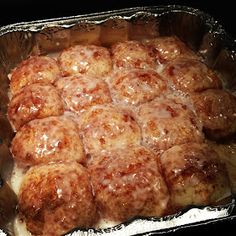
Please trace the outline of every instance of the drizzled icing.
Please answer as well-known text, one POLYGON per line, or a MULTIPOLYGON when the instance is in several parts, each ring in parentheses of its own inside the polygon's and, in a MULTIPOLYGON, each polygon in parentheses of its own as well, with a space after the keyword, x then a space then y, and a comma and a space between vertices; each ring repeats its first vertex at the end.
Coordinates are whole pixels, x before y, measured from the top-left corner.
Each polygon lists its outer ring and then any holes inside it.
MULTIPOLYGON (((70 202, 70 197, 74 194, 71 187, 67 188, 72 182, 78 191, 75 195, 80 194, 79 186, 85 182, 77 179, 77 174, 66 171, 72 160, 74 166, 82 164, 88 172, 88 181, 92 186, 88 193, 97 203, 92 209, 101 216, 98 220, 94 218, 90 225, 97 227, 105 227, 109 224, 113 225, 137 215, 146 216, 158 216, 167 214, 170 188, 165 185, 168 177, 162 175, 159 161, 160 155, 173 146, 194 142, 201 146, 205 140, 202 130, 203 121, 199 119, 190 92, 213 88, 221 88, 221 84, 213 72, 195 55, 176 39, 166 37, 147 42, 128 41, 112 45, 111 49, 92 45, 77 45, 64 50, 52 62, 58 61, 61 74, 53 67, 45 72, 50 78, 45 77, 46 83, 52 83, 60 97, 52 97, 53 91, 45 89, 42 96, 52 107, 45 113, 45 117, 35 117, 22 123, 17 113, 13 115, 22 126, 17 133, 12 143, 12 152, 17 163, 12 180, 12 185, 16 193, 24 191, 26 198, 21 201, 20 209, 29 203, 29 209, 33 211, 34 207, 28 199, 31 193, 30 185, 35 188, 40 185, 37 178, 41 178, 37 173, 43 173, 45 186, 39 189, 50 189, 50 183, 55 183, 52 194, 59 202, 55 211, 42 223, 45 230, 51 233, 51 229, 48 222, 52 222, 56 230, 66 223, 67 219, 75 218, 77 208, 90 205, 91 201, 84 200, 83 204, 77 205, 76 201, 70 202), (31 167, 34 178, 27 178, 24 186, 15 180, 23 178, 17 168, 26 168, 31 167), (67 202, 66 206, 69 213, 64 215, 62 219, 51 221, 65 206, 62 199, 67 202), (63 103, 63 116, 56 100, 63 103), (121 200, 122 204, 118 205, 117 200, 121 200), (47 182, 53 174, 54 178, 47 182), (58 169, 60 165, 63 170, 58 169)), ((36 69, 38 63, 31 61, 36 65, 29 65, 28 70, 23 66, 30 61, 19 66, 19 70, 27 71, 31 74, 43 77, 43 72, 36 69)), ((185 167, 185 161, 180 158, 174 169, 170 170, 177 176, 185 167)), ((221 181, 225 180, 223 167, 219 165, 213 165, 221 181)), ((226 179, 224 189, 215 190, 212 194, 224 193, 218 199, 227 195, 228 184, 226 179)), ((35 80, 26 76, 26 80, 23 85, 15 85, 23 88, 35 80)), ((191 193, 192 189, 183 181, 183 192, 191 193)), ((195 163, 201 170, 204 166, 204 161, 198 160, 189 163, 195 163)), ((84 214, 91 214, 91 208, 83 208, 83 214, 79 213, 82 220, 84 214)), ((37 109, 34 103, 29 108, 29 115, 33 114, 37 109)), ((31 220, 30 215, 20 210, 27 222, 31 220)), ((38 201, 47 205, 44 196, 38 201)), ((193 178, 194 184, 198 183, 198 178, 193 178)), ((19 107, 24 105, 19 98, 19 107)), ((37 218, 34 226, 38 228, 37 218)), ((34 84, 35 87, 45 86, 34 84)), ((219 116, 227 115, 220 112, 219 116)), ((236 120, 233 114, 232 120, 236 120)), ((37 199, 38 195, 33 196, 37 199)), ((213 203, 209 201, 204 203, 213 203)))

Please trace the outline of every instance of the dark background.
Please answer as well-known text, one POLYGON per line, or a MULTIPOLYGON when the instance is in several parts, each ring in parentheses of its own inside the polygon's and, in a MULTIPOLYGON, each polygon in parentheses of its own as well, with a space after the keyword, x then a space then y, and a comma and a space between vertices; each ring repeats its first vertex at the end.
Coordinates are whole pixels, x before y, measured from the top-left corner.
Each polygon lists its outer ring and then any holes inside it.
POLYGON ((17 22, 51 18, 89 13, 129 7, 142 6, 176 4, 189 6, 200 9, 210 14, 221 23, 232 36, 236 39, 236 13, 234 1, 230 1, 214 0, 216 1, 204 0, 193 1, 187 0, 171 0, 139 0, 141 1, 133 0, 92 0, 29 0, 0 0, 0 26, 17 22))
MULTIPOLYGON (((62 0, 17 0, 0 0, 0 26, 18 22, 45 19, 66 16, 70 16, 95 12, 132 7, 139 6, 164 5, 173 4, 190 6, 194 8, 197 8, 211 15, 223 25, 223 26, 230 35, 236 39, 236 12, 233 1, 229 1, 215 0, 216 1, 204 0, 193 1, 185 0, 181 1, 175 0, 176 1, 162 0, 125 0, 108 1, 106 0, 62 0)), ((217 236, 215 235, 231 236, 236 235, 236 220, 215 224, 210 225, 212 226, 203 226, 185 230, 179 230, 169 235, 182 236, 186 235, 190 236, 195 235, 210 235, 217 236)))

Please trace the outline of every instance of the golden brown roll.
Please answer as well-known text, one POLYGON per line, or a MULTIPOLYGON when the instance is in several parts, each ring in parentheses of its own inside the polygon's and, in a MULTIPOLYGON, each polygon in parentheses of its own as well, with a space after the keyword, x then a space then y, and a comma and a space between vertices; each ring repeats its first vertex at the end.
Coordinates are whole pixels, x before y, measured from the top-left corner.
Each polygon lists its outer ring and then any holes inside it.
POLYGON ((197 92, 202 91, 206 89, 213 88, 221 88, 221 82, 217 75, 203 63, 198 60, 193 59, 179 58, 167 64, 167 65, 162 73, 162 75, 164 78, 172 83, 173 88, 187 93, 192 92, 197 92))
POLYGON ((131 114, 127 111, 121 109, 113 105, 107 104, 101 105, 94 106, 87 110, 81 117, 81 121, 80 130, 84 145, 86 153, 90 154, 100 152, 106 150, 110 150, 118 148, 125 147, 129 148, 129 145, 138 144, 140 143, 141 137, 140 129, 138 125, 131 114))
POLYGON ((21 128, 16 134, 13 140, 11 149, 15 160, 19 166, 24 167, 28 167, 43 163, 66 161, 71 160, 75 160, 79 162, 84 162, 84 155, 82 143, 80 139, 78 128, 77 124, 73 121, 67 117, 61 116, 63 117, 49 117, 41 119, 32 120, 27 124, 21 127, 21 128))
POLYGON ((98 78, 87 76, 82 75, 82 76, 78 75, 78 76, 63 77, 56 81, 55 86, 58 88, 66 106, 66 109, 74 112, 78 114, 83 112, 90 107, 99 104, 103 104, 112 102, 109 89, 107 84, 102 80, 98 78))
POLYGON ((133 69, 129 70, 124 70, 118 71, 111 76, 111 92, 114 102, 122 102, 126 104, 130 104, 134 105, 150 101, 157 96, 159 96, 166 92, 167 86, 166 82, 158 73, 153 70, 147 69, 148 70, 138 69, 133 69))
POLYGON ((221 200, 230 196, 231 192, 227 172, 224 164, 219 160, 219 156, 215 151, 205 144, 188 143, 170 148, 162 154, 160 159, 165 180, 169 188, 171 196, 171 202, 173 206, 179 209, 189 205, 207 205, 216 203, 221 200))
POLYGON ((107 48, 93 45, 77 45, 66 49, 62 51, 58 59, 60 66, 62 72, 64 76, 67 76, 80 74, 84 74, 92 76, 102 77, 106 75, 111 71, 112 67, 112 63, 111 59, 110 54, 107 48))
POLYGON ((221 144, 213 142, 208 142, 211 147, 217 152, 221 160, 225 163, 230 181, 231 189, 232 193, 235 194, 236 194, 236 143, 225 144, 221 144))
POLYGON ((197 114, 203 125, 205 131, 208 137, 215 139, 223 138, 231 135, 236 132, 236 97, 224 90, 209 89, 200 93, 195 93, 191 95, 192 100, 197 114))
POLYGON ((151 152, 147 149, 141 146, 131 146, 133 147, 122 149, 118 149, 107 153, 103 153, 92 161, 93 165, 89 166, 89 170, 97 204, 100 211, 101 216, 110 220, 122 222, 136 216, 162 216, 166 211, 169 198, 169 194, 165 183, 158 169, 158 158, 151 152))
POLYGON ((138 107, 137 119, 142 131, 142 143, 149 148, 155 152, 158 153, 171 147, 175 145, 182 144, 190 142, 195 142, 199 143, 203 141, 203 136, 200 123, 194 113, 190 108, 191 104, 187 104, 188 100, 180 97, 173 97, 166 98, 168 97, 157 98, 152 101, 148 103, 143 104, 138 107))
POLYGON ((156 55, 160 63, 166 63, 181 57, 186 58, 193 58, 198 59, 197 55, 186 46, 180 39, 175 36, 166 36, 164 37, 158 37, 154 39, 145 40, 145 44, 149 45, 155 48, 156 50, 156 55))
POLYGON ((21 126, 34 119, 38 119, 43 118, 50 116, 58 116, 64 114, 64 105, 62 100, 58 92, 54 86, 47 84, 36 83, 23 87, 12 99, 9 104, 8 111, 8 118, 17 131, 21 126))
POLYGON ((113 68, 116 69, 132 69, 130 68, 148 69, 148 68, 155 69, 156 67, 156 61, 154 52, 152 47, 149 47, 137 41, 127 41, 123 42, 120 42, 113 45, 112 46, 112 52, 113 68))
POLYGON ((76 227, 90 227, 96 223, 97 216, 95 203, 87 171, 83 166, 75 162, 70 162, 68 163, 59 163, 32 167, 26 174, 21 185, 19 196, 19 210, 20 216, 26 222, 27 228, 34 235, 56 236, 61 235, 76 227))
POLYGON ((10 81, 10 90, 13 95, 17 93, 21 88, 27 85, 37 82, 49 83, 53 83, 56 79, 60 77, 60 71, 57 63, 56 60, 46 56, 33 56, 29 58, 20 63, 12 72, 11 78, 10 81))

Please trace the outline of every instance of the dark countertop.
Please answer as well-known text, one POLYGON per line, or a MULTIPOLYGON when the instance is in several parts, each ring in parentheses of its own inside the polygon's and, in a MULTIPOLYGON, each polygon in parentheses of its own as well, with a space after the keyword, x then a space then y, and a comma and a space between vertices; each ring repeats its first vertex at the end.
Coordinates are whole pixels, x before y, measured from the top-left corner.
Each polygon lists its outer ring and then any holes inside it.
POLYGON ((201 1, 192 0, 194 1, 184 0, 138 0, 120 0, 116 1, 100 0, 82 0, 68 0, 64 1, 46 0, 33 1, 31 0, 1 0, 0 7, 1 10, 0 25, 4 25, 17 22, 59 17, 75 15, 109 10, 129 7, 142 6, 161 5, 174 4, 190 6, 201 10, 208 13, 218 20, 235 39, 236 37, 236 27, 233 23, 236 21, 236 17, 235 10, 233 6, 233 1, 228 1, 222 4, 222 1, 201 1))

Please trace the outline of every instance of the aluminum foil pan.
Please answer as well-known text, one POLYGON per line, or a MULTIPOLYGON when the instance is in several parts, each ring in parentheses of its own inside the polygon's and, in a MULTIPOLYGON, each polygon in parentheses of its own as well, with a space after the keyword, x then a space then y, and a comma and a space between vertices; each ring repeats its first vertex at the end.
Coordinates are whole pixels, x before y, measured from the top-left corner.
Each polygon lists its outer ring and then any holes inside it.
MULTIPOLYGON (((236 90, 236 65, 235 42, 227 35, 222 27, 210 16, 196 9, 180 6, 154 6, 152 7, 141 7, 118 10, 99 13, 23 23, 18 23, 0 28, 0 151, 0 160, 5 160, 0 163, 1 178, 0 195, 0 235, 6 235, 5 230, 9 235, 14 235, 11 229, 11 220, 15 213, 16 199, 14 194, 7 184, 8 178, 6 173, 11 159, 8 147, 13 136, 13 132, 9 123, 6 117, 6 112, 8 101, 8 73, 22 60, 30 55, 53 53, 75 44, 94 44, 108 46, 118 41, 131 40, 138 40, 160 36, 176 35, 195 51, 202 55, 206 63, 218 73, 224 80, 225 88, 235 92, 236 90)), ((79 229, 75 229, 65 235, 128 235, 143 234, 147 235, 158 234, 163 234, 185 228, 209 224, 216 222, 228 221, 233 220, 236 216, 235 201, 233 197, 230 203, 215 207, 201 207, 203 208, 190 207, 177 214, 161 218, 137 218, 111 228, 98 230, 92 229, 87 230, 79 229)))

